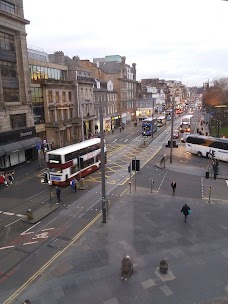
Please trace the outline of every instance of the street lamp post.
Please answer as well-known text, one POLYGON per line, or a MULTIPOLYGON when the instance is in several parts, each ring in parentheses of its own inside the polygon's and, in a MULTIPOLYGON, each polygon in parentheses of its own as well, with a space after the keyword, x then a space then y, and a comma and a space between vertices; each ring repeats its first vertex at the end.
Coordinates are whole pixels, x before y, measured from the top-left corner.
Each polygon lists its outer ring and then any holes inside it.
POLYGON ((82 135, 81 133, 82 137, 82 141, 84 141, 84 119, 83 114, 84 116, 84 111, 82 111, 82 103, 80 99, 80 108, 81 122, 81 131, 82 135))
POLYGON ((170 163, 172 163, 173 153, 173 137, 174 121, 174 114, 175 98, 175 92, 172 97, 172 110, 171 125, 171 140, 170 155, 170 163))
POLYGON ((100 131, 101 149, 101 173, 102 191, 102 223, 107 223, 107 209, 106 202, 107 204, 106 192, 105 173, 105 160, 104 141, 104 137, 103 118, 103 107, 100 100, 99 110, 100 120, 100 131))

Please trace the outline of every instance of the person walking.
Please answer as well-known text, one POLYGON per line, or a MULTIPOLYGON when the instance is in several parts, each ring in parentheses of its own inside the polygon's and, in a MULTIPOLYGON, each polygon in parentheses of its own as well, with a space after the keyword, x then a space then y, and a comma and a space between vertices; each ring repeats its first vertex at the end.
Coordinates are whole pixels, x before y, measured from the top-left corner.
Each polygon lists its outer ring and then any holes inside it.
POLYGON ((176 186, 176 182, 174 181, 172 181, 171 186, 173 191, 173 195, 175 195, 176 186))
POLYGON ((127 256, 124 257, 121 263, 121 277, 122 281, 124 278, 126 282, 127 280, 131 275, 133 271, 133 266, 132 262, 130 258, 131 257, 127 255, 127 256))
POLYGON ((57 203, 55 204, 60 204, 61 202, 61 189, 57 186, 56 185, 56 189, 57 203))
POLYGON ((72 193, 76 192, 76 188, 75 190, 76 187, 75 184, 76 186, 76 181, 75 176, 70 183, 70 188, 71 186, 72 193))
POLYGON ((187 220, 187 216, 191 213, 191 209, 190 208, 186 203, 182 208, 180 212, 184 214, 185 218, 185 223, 187 220))

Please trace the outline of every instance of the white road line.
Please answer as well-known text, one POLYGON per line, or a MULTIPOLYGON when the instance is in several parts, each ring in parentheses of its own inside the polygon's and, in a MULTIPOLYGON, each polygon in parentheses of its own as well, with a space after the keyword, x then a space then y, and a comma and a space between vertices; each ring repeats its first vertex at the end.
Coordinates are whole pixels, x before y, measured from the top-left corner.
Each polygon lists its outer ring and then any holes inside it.
POLYGON ((12 222, 9 224, 3 227, 5 227, 6 228, 17 222, 21 220, 21 218, 20 218, 16 220, 13 222, 12 222))
POLYGON ((49 228, 41 230, 42 232, 52 230, 56 229, 54 228, 49 228))
POLYGON ((16 246, 12 245, 14 246, 1 247, 0 250, 9 249, 10 248, 14 248, 16 246))
POLYGON ((21 217, 25 217, 25 215, 20 214, 16 214, 16 216, 21 217))
POLYGON ((226 180, 226 183, 228 187, 228 180, 226 180))
POLYGON ((0 214, 4 212, 2 211, 0 211, 0 214))
POLYGON ((7 212, 3 212, 4 215, 11 215, 9 216, 15 215, 15 213, 7 212))
POLYGON ((27 232, 30 230, 40 223, 42 221, 40 221, 34 225, 19 235, 24 235, 33 233, 35 232, 27 232))
POLYGON ((34 242, 23 243, 24 246, 27 245, 38 243, 38 241, 32 241, 34 242))
POLYGON ((201 177, 201 188, 202 194, 202 198, 204 198, 204 190, 203 177, 201 177))
POLYGON ((158 193, 160 189, 166 176, 168 172, 166 172, 162 180, 158 189, 158 193))

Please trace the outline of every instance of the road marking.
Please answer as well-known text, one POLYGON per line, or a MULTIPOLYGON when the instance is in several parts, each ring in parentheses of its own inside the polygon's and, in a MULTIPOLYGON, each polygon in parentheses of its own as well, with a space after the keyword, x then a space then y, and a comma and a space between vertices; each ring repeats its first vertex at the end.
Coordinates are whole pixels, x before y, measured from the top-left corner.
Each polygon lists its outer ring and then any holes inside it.
POLYGON ((14 246, 1 247, 0 246, 0 250, 12 248, 16 247, 13 245, 14 246))
POLYGON ((201 177, 201 188, 202 194, 202 198, 204 198, 204 190, 203 177, 201 177))
POLYGON ((35 241, 31 242, 23 243, 24 246, 33 244, 38 243, 38 241, 35 241))
POLYGON ((158 193, 163 183, 166 176, 168 172, 166 172, 162 180, 158 189, 158 193))
POLYGON ((35 233, 33 232, 27 232, 39 224, 41 221, 40 221, 34 225, 19 235, 23 235, 35 233))
POLYGON ((121 196, 127 192, 129 187, 125 188, 120 194, 120 196, 121 196))
POLYGON ((4 215, 11 215, 9 216, 15 215, 15 213, 7 212, 3 212, 4 215))
POLYGON ((21 220, 21 218, 20 218, 16 220, 13 222, 12 222, 9 224, 3 227, 5 227, 6 228, 17 222, 21 220))
POLYGON ((21 217, 25 217, 25 215, 19 214, 15 214, 16 216, 21 217))
POLYGON ((228 180, 226 180, 226 183, 228 187, 228 180))
POLYGON ((41 230, 42 232, 47 231, 54 230, 56 228, 46 228, 48 229, 43 229, 41 230))
POLYGON ((103 214, 100 212, 97 216, 82 229, 72 240, 63 250, 59 251, 44 265, 31 277, 5 301, 3 304, 8 304, 12 303, 12 301, 31 283, 46 269, 61 255, 69 248, 74 244, 76 240, 80 238, 82 234, 88 230, 101 216, 103 214))

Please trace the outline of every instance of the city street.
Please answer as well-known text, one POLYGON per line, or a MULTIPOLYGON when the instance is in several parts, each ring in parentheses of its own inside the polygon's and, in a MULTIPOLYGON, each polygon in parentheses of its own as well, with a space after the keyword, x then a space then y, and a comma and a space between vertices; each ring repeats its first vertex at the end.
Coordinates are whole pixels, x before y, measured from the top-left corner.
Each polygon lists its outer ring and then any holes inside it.
MULTIPOLYGON (((41 172, 34 173, 17 180, 14 185, 1 190, 0 213, 1 236, 0 251, 0 302, 2 303, 31 277, 41 269, 43 265, 60 256, 71 243, 76 240, 86 231, 99 219, 101 214, 101 180, 99 170, 85 178, 88 189, 72 194, 69 188, 62 189, 62 207, 33 226, 22 221, 22 216, 28 208, 37 209, 44 204, 48 204, 50 199, 50 186, 40 183, 41 172)), ((163 198, 171 203, 177 201, 181 203, 188 201, 206 204, 208 197, 208 181, 204 178, 208 160, 185 153, 184 144, 179 144, 178 148, 173 150, 173 164, 168 163, 170 150, 165 146, 170 136, 170 124, 166 128, 160 129, 151 143, 144 145, 144 139, 140 136, 141 131, 140 126, 130 127, 124 131, 106 137, 108 160, 106 171, 107 187, 107 195, 110 200, 109 214, 112 219, 112 208, 118 204, 126 196, 130 195, 130 191, 128 167, 132 159, 136 158, 140 160, 141 170, 135 174, 132 171, 131 184, 131 194, 144 193, 154 195, 159 201, 163 198), (160 160, 166 153, 166 165, 164 169, 155 166, 160 160), (170 184, 174 179, 177 184, 175 197, 170 196, 172 190, 170 184), (151 178, 155 181, 151 188, 151 178)), ((227 186, 226 180, 212 180, 211 205, 227 204, 226 196, 227 186)), ((227 172, 227 163, 220 163, 221 172, 227 172)), ((179 123, 179 117, 175 122, 175 129, 179 123)), ((10 301, 4 303, 15 303, 10 301)), ((55 202, 55 195, 53 201, 55 202)))

